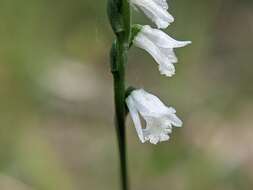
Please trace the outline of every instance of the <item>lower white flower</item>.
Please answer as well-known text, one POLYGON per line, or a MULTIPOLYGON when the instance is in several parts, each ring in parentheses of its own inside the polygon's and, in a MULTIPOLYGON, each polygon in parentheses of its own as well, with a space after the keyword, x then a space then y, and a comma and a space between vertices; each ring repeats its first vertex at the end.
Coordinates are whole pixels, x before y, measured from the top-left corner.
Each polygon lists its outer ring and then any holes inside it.
POLYGON ((156 24, 158 28, 166 28, 170 25, 169 24, 173 22, 174 20, 173 16, 167 11, 168 9, 168 5, 166 1, 167 0, 130 0, 130 1, 133 6, 138 8, 142 10, 146 16, 156 24))
POLYGON ((159 67, 160 73, 169 77, 173 76, 175 74, 175 70, 174 63, 177 63, 177 58, 172 48, 176 48, 183 47, 191 43, 191 41, 178 41, 172 38, 162 31, 157 29, 154 29, 147 25, 143 26, 139 26, 135 26, 139 31, 136 35, 133 40, 134 45, 147 51, 155 60, 159 65, 159 67))
POLYGON ((172 131, 172 126, 178 127, 182 127, 182 122, 176 115, 176 111, 174 108, 165 106, 160 100, 160 99, 142 89, 133 90, 130 94, 126 99, 126 103, 133 121, 139 138, 142 143, 149 141, 153 144, 157 144, 158 142, 165 141, 169 140, 169 135, 172 131), (142 128, 141 119, 140 121, 139 113, 143 117, 146 122, 146 128, 142 128))

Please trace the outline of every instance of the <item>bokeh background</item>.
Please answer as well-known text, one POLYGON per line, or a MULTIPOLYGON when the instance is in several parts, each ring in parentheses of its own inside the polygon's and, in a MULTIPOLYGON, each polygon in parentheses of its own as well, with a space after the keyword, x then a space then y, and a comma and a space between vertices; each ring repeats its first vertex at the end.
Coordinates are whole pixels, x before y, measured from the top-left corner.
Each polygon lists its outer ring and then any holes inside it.
MULTIPOLYGON (((67 0, 0 0, 0 190, 96 190, 103 189, 114 190, 119 189, 118 160, 116 140, 112 117, 113 113, 112 80, 109 68, 108 53, 113 35, 108 23, 105 9, 106 1, 82 0, 71 1, 67 0)), ((145 89, 159 96, 163 101, 177 109, 179 116, 184 120, 184 127, 174 131, 170 142, 162 143, 156 146, 139 142, 132 121, 128 118, 127 125, 128 156, 131 188, 135 190, 171 189, 176 190, 253 190, 253 64, 253 0, 170 0, 170 11, 177 19, 166 31, 178 40, 193 40, 193 45, 176 50, 180 62, 176 65, 177 75, 171 79, 160 75, 156 64, 147 53, 136 48, 131 48, 127 73, 128 83, 145 89)), ((143 14, 134 12, 134 23, 150 24, 143 14)))

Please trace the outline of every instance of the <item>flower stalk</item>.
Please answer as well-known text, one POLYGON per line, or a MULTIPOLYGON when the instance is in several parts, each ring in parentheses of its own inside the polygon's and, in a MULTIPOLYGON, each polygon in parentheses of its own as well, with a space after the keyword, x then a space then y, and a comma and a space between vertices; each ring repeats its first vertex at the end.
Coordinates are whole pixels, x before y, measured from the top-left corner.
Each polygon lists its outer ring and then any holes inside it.
POLYGON ((126 55, 127 49, 126 51, 125 47, 123 43, 118 43, 117 46, 117 55, 115 61, 116 61, 117 69, 118 70, 112 71, 114 80, 114 91, 115 113, 115 124, 117 135, 118 146, 119 150, 120 162, 121 174, 121 178, 122 190, 128 190, 127 173, 126 152, 126 145, 125 124, 125 73, 126 55))
POLYGON ((111 53, 111 71, 113 75, 114 85, 114 91, 115 113, 115 125, 117 134, 117 138, 119 151, 120 162, 121 180, 121 186, 122 190, 128 190, 127 164, 126 146, 125 123, 126 112, 125 107, 125 66, 127 63, 127 57, 129 46, 129 42, 131 34, 131 12, 129 2, 128 0, 109 0, 108 7, 108 13, 111 24, 115 34, 116 38, 112 46, 111 53))

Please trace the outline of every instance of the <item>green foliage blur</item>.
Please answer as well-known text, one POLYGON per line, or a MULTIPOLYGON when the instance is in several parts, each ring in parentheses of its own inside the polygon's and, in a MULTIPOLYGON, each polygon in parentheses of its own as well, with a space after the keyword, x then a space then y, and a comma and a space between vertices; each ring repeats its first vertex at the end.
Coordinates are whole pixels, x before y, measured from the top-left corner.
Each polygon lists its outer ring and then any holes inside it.
MULTIPOLYGON (((106 15, 106 1, 82 0, 71 1, 67 0, 0 0, 0 184, 0 190, 94 190, 103 189, 114 190, 119 189, 118 162, 116 139, 113 122, 112 79, 109 67, 108 54, 113 37, 106 15)), ((131 120, 127 122, 128 157, 131 187, 135 190, 171 189, 176 190, 253 190, 253 71, 253 0, 169 0, 170 11, 175 17, 175 22, 165 31, 178 40, 191 40, 194 44, 176 51, 180 61, 176 66, 177 73, 172 79, 160 76, 155 62, 147 53, 136 48, 131 48, 127 72, 128 83, 145 89, 159 96, 164 102, 176 108, 184 123, 183 128, 174 130, 171 140, 156 146, 140 143, 131 120)), ((134 12, 134 23, 151 24, 141 12, 134 12)))

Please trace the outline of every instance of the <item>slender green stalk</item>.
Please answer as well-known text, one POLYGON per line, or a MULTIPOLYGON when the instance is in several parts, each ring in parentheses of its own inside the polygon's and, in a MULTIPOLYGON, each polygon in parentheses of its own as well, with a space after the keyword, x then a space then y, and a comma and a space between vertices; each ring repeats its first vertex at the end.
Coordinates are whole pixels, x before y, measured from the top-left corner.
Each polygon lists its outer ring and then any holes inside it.
POLYGON ((125 121, 126 114, 125 105, 125 90, 126 92, 125 83, 125 67, 127 63, 127 56, 130 42, 129 42, 131 34, 131 12, 130 7, 129 0, 108 0, 108 4, 107 11, 109 20, 112 28, 116 36, 116 40, 114 42, 112 46, 111 55, 111 70, 113 75, 114 81, 114 90, 115 112, 115 125, 116 127, 118 144, 120 160, 121 182, 122 190, 128 190, 127 162, 126 149, 125 121))
MULTIPOLYGON (((121 180, 121 184, 122 190, 128 190, 127 162, 126 147, 125 123, 126 110, 125 109, 125 66, 127 63, 127 55, 129 47, 129 41, 131 33, 131 14, 128 0, 120 0, 120 5, 119 9, 123 24, 123 30, 119 29, 116 33, 117 38, 112 48, 111 57, 112 72, 114 80, 114 90, 115 112, 115 122, 117 134, 117 138, 119 151, 120 160, 121 180)), ((118 18, 112 18, 116 20, 118 18)))
POLYGON ((126 153, 126 145, 125 124, 125 59, 126 61, 125 53, 126 51, 124 47, 124 44, 119 43, 118 46, 117 51, 118 49, 118 55, 116 60, 118 63, 118 70, 117 72, 113 72, 114 82, 114 90, 115 112, 115 119, 117 135, 118 144, 120 160, 121 178, 121 182, 122 190, 128 190, 127 170, 126 153))

